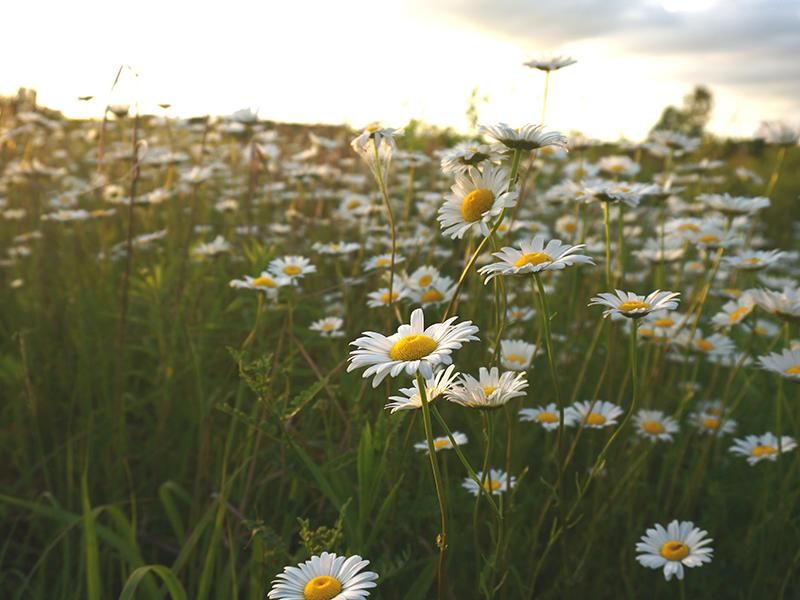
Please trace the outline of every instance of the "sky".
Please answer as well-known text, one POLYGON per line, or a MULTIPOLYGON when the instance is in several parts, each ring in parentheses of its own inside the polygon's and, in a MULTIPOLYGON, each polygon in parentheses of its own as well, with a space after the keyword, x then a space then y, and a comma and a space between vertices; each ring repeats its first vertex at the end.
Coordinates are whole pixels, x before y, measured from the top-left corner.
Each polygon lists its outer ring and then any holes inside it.
POLYGON ((106 103, 138 103, 142 112, 159 112, 158 103, 171 103, 171 115, 228 114, 243 108, 256 109, 261 118, 287 122, 346 123, 358 128, 374 121, 400 128, 412 118, 465 131, 468 97, 475 86, 480 91, 479 122, 539 123, 545 75, 522 65, 526 60, 552 54, 573 56, 579 63, 551 74, 545 122, 549 128, 607 139, 643 139, 667 104, 679 105, 696 83, 709 86, 716 100, 710 130, 724 135, 750 136, 762 120, 800 121, 800 0, 238 0, 138 0, 134 3, 114 0, 31 0, 4 7, 5 28, 1 40, 0 94, 14 93, 20 85, 37 89, 39 102, 74 116, 101 116, 106 103), (131 65, 114 91, 110 89, 120 65, 131 65), (78 102, 80 95, 95 95, 92 102, 78 102))

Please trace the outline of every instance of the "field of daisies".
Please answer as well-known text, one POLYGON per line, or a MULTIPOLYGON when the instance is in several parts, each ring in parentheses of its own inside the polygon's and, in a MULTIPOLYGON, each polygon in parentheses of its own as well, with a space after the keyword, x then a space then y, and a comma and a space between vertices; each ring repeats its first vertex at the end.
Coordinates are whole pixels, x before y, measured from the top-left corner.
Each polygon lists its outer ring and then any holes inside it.
POLYGON ((104 121, 68 121, 48 112, 8 107, 0 114, 0 449, 2 453, 0 597, 10 599, 259 599, 298 600, 542 598, 800 598, 800 450, 800 300, 799 277, 800 130, 769 122, 751 140, 723 141, 658 130, 642 143, 606 143, 532 124, 483 123, 470 138, 421 129, 308 127, 267 123, 244 111, 229 118, 182 120, 137 114, 126 106, 110 106, 104 121))

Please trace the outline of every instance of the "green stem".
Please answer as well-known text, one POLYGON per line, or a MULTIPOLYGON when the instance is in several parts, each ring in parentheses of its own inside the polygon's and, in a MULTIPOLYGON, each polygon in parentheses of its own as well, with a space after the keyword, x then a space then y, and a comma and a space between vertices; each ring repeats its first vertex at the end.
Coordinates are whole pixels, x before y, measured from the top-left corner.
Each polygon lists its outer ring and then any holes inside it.
POLYGON ((605 237, 605 267, 606 289, 612 290, 611 263, 610 238, 609 211, 609 202, 602 202, 603 210, 603 218, 605 237))
POLYGON ((390 310, 394 309, 398 320, 402 322, 399 312, 394 305, 393 288, 395 270, 396 252, 396 227, 393 213, 381 166, 377 143, 373 140, 375 167, 374 174, 384 201, 386 208, 391 231, 391 255, 390 266, 389 289, 389 301, 388 305, 390 310))

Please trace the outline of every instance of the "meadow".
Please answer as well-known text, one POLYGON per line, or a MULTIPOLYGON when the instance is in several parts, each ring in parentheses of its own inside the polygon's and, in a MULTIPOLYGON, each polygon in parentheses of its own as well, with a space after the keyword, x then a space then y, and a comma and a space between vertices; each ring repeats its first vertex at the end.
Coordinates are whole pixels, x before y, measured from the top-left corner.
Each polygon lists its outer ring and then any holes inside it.
POLYGON ((773 123, 751 140, 725 140, 657 130, 645 143, 605 143, 532 125, 515 129, 490 123, 470 137, 413 124, 404 131, 377 127, 362 130, 269 123, 245 112, 226 118, 175 119, 115 105, 104 120, 78 121, 8 103, 0 115, 0 448, 2 455, 0 597, 11 599, 189 598, 193 599, 334 598, 636 598, 800 598, 800 456, 795 442, 800 436, 800 292, 798 288, 800 161, 796 131, 773 123), (299 592, 274 592, 276 575, 325 552, 364 558, 362 585, 347 593, 348 577, 294 581, 299 592), (650 533, 674 520, 694 524, 650 533))

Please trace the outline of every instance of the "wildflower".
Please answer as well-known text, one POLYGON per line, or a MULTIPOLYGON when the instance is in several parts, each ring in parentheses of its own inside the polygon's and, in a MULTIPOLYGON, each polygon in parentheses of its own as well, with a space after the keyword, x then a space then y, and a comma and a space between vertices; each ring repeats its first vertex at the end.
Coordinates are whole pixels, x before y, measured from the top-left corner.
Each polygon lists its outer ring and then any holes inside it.
POLYGON ((600 170, 615 176, 623 176, 628 177, 636 175, 641 169, 640 165, 628 157, 623 155, 613 155, 602 157, 597 164, 600 170))
MULTIPOLYGON (((489 474, 485 476, 482 471, 477 473, 477 478, 483 482, 483 488, 488 492, 495 495, 500 495, 505 492, 514 487, 516 483, 516 477, 509 477, 505 471, 494 469, 490 469, 489 474)), ((462 486, 475 496, 479 496, 480 490, 478 484, 471 478, 465 478, 462 484, 462 486)))
POLYGON ((336 338, 344 336, 344 331, 341 329, 344 323, 342 319, 337 317, 326 317, 312 323, 309 327, 310 330, 319 332, 322 337, 336 338))
POLYGON ((436 305, 444 302, 449 301, 455 291, 455 284, 451 277, 436 277, 428 286, 423 289, 410 289, 409 294, 413 302, 426 306, 431 305, 436 305))
POLYGON ((657 290, 646 296, 637 295, 631 292, 616 290, 616 295, 609 293, 602 293, 592 299, 588 306, 601 305, 610 307, 604 313, 604 317, 619 315, 630 318, 637 319, 656 311, 667 310, 674 310, 678 305, 677 297, 679 293, 657 290))
POLYGON ((572 420, 577 423, 583 423, 585 427, 599 429, 617 424, 617 418, 623 414, 623 410, 618 406, 610 402, 597 400, 592 401, 588 401, 576 402, 564 411, 569 413, 572 420))
MULTIPOLYGON (((556 403, 550 403, 544 407, 528 408, 524 408, 519 411, 520 421, 530 421, 538 423, 546 430, 551 431, 558 429, 560 420, 560 412, 556 403)), ((571 411, 565 411, 564 416, 564 427, 570 427, 575 425, 575 414, 571 411)))
POLYGON ((409 297, 409 291, 402 286, 395 285, 395 286, 390 295, 389 288, 381 288, 368 294, 368 300, 367 305, 372 308, 378 308, 387 306, 400 300, 409 297))
POLYGON ((734 353, 736 349, 733 340, 726 336, 718 333, 713 334, 705 338, 701 331, 697 330, 693 339, 688 342, 689 347, 694 351, 709 355, 729 355, 734 353))
MULTIPOLYGON (((441 437, 433 438, 433 443, 434 449, 437 454, 440 450, 453 449, 453 445, 449 437, 445 436, 441 437)), ((468 442, 468 438, 464 433, 458 432, 453 432, 452 436, 457 446, 463 446, 468 442)), ((428 452, 427 440, 414 444, 414 448, 421 451, 428 452)))
POLYGON ((800 350, 793 349, 789 349, 779 353, 771 353, 766 356, 759 357, 759 362, 763 369, 779 374, 780 376, 793 382, 800 383, 800 350))
POLYGON ((558 132, 544 132, 544 125, 527 124, 521 127, 513 128, 503 122, 492 125, 479 125, 479 131, 493 138, 502 144, 509 148, 529 151, 544 147, 553 145, 567 148, 567 138, 558 132))
POLYGON ((554 56, 550 57, 543 57, 525 62, 523 65, 530 68, 548 72, 557 70, 575 64, 578 60, 565 56, 554 56))
POLYGON ((289 284, 288 278, 280 278, 272 276, 269 272, 264 271, 256 278, 245 275, 245 280, 233 280, 229 282, 230 287, 235 288, 241 288, 262 291, 271 299, 277 298, 278 288, 289 284))
POLYGON ((719 437, 731 433, 736 429, 737 425, 736 421, 728 417, 727 411, 720 401, 708 401, 700 404, 697 409, 689 415, 689 420, 702 434, 709 434, 719 437))
POLYGON ((364 366, 368 367, 362 377, 367 378, 374 374, 373 387, 375 387, 388 375, 395 377, 404 371, 410 376, 418 372, 427 379, 433 376, 433 368, 438 365, 449 365, 452 361, 450 354, 464 343, 479 339, 473 335, 479 331, 470 320, 454 325, 457 317, 452 317, 442 323, 437 323, 425 328, 423 309, 417 309, 412 312, 409 325, 404 324, 399 327, 396 333, 388 337, 376 332, 365 332, 363 336, 350 343, 358 348, 351 352, 348 372, 364 366))
POLYGON ((489 145, 473 141, 471 142, 463 142, 458 144, 452 148, 441 152, 441 168, 444 174, 459 173, 464 173, 471 167, 476 167, 485 161, 490 161, 500 159, 500 154, 489 145))
POLYGON ((217 235, 213 241, 209 243, 203 243, 192 249, 192 253, 200 257, 213 257, 225 253, 230 252, 231 246, 221 235, 217 235))
MULTIPOLYGON (((369 271, 379 269, 389 269, 391 266, 391 254, 387 253, 371 257, 371 258, 364 262, 364 270, 369 271)), ((395 255, 395 265, 402 263, 406 259, 399 255, 395 255)))
POLYGON ((785 321, 800 321, 800 289, 787 286, 780 292, 765 289, 753 290, 750 295, 756 303, 764 310, 772 314, 785 321))
POLYGON ((634 423, 636 427, 636 432, 643 437, 653 440, 668 441, 672 441, 673 437, 672 435, 678 432, 679 428, 678 423, 672 418, 666 415, 661 411, 643 409, 638 411, 634 418, 634 423))
POLYGON ((722 258, 722 263, 727 266, 738 269, 747 270, 759 270, 773 265, 783 257, 786 253, 776 250, 769 251, 754 251, 741 253, 737 256, 725 257, 722 258))
POLYGON ((359 243, 351 242, 344 242, 322 243, 317 242, 312 245, 312 249, 321 254, 334 255, 346 255, 358 251, 361 247, 359 243))
POLYGON ((744 197, 734 197, 727 193, 722 194, 701 194, 697 196, 697 199, 704 203, 710 208, 729 215, 751 214, 763 208, 770 206, 770 200, 765 197, 756 197, 752 198, 744 197))
POLYGON ((529 386, 524 372, 505 372, 501 375, 497 367, 487 369, 482 366, 479 370, 479 378, 477 379, 469 375, 463 375, 459 385, 452 388, 447 394, 448 400, 466 407, 487 409, 500 407, 513 398, 525 396, 524 390, 529 386))
POLYGON ((492 254, 501 261, 490 264, 479 269, 479 273, 487 276, 484 283, 488 283, 493 278, 498 275, 512 275, 534 273, 549 270, 559 270, 575 264, 595 264, 590 257, 574 253, 586 246, 582 244, 571 246, 563 243, 559 240, 551 240, 545 244, 545 236, 537 236, 530 240, 521 242, 519 248, 505 247, 499 252, 492 254))
POLYGON ((664 577, 668 582, 674 574, 681 581, 684 575, 683 566, 691 568, 696 567, 711 561, 713 549, 707 546, 714 540, 706 538, 707 532, 695 527, 693 523, 689 521, 679 522, 674 520, 665 528, 659 524, 647 530, 645 535, 641 537, 641 542, 636 544, 636 551, 640 553, 635 559, 642 565, 652 569, 663 569, 664 577))
POLYGON ((482 171, 470 166, 465 174, 457 174, 455 183, 451 188, 453 193, 447 196, 447 200, 440 208, 437 220, 440 222, 444 235, 460 239, 469 231, 479 231, 485 236, 490 233, 489 225, 492 219, 498 216, 506 208, 512 207, 516 204, 517 192, 508 190, 509 185, 508 174, 505 168, 498 166, 488 166, 482 171))
POLYGON ((361 571, 370 563, 357 555, 345 558, 332 553, 324 552, 296 566, 288 566, 272 581, 272 588, 267 596, 271 600, 361 600, 369 595, 369 589, 375 587, 378 574, 371 571, 361 571))
MULTIPOLYGON (((455 365, 451 365, 446 368, 438 370, 432 377, 425 380, 425 385, 426 401, 431 402, 443 394, 447 393, 452 387, 456 379, 459 374, 454 371, 455 365)), ((403 396, 389 396, 390 401, 385 407, 393 414, 399 410, 411 410, 421 408, 421 398, 416 380, 412 384, 412 388, 401 388, 400 391, 403 396)))
POLYGON ((796 441, 790 436, 782 436, 780 440, 772 433, 766 433, 762 435, 749 435, 744 438, 737 438, 733 440, 734 445, 729 448, 730 452, 742 456, 747 457, 747 461, 751 466, 761 461, 765 460, 776 461, 778 454, 787 452, 793 450, 797 445, 796 441))
POLYGON ((288 278, 293 284, 308 274, 316 272, 316 268, 307 257, 291 255, 273 259, 268 266, 268 271, 276 277, 288 278))
POLYGON ((748 316, 750 315, 754 307, 754 304, 750 296, 745 296, 736 301, 727 302, 723 305, 722 310, 712 317, 712 323, 720 328, 731 327, 740 323, 748 316))
POLYGON ((537 349, 536 345, 520 340, 501 340, 501 365, 505 368, 514 371, 524 371, 529 368, 534 355, 537 349))
POLYGON ((392 157, 396 149, 394 137, 402 134, 402 130, 390 128, 381 128, 377 123, 369 126, 358 136, 352 140, 351 146, 368 165, 376 180, 385 178, 391 163, 392 157))

